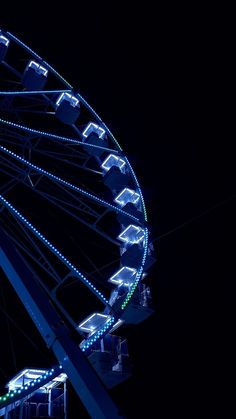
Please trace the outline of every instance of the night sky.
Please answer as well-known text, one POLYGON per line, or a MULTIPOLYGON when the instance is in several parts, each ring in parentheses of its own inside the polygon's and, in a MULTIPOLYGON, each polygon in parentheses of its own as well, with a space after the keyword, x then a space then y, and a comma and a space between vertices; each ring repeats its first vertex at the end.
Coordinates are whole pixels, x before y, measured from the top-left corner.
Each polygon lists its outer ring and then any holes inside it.
MULTIPOLYGON (((147 418, 202 417, 211 412, 220 402, 212 388, 221 388, 227 373, 226 362, 229 344, 227 333, 233 303, 232 286, 234 278, 232 267, 236 198, 235 183, 235 159, 233 151, 234 136, 228 130, 229 106, 226 97, 229 87, 227 52, 221 37, 221 25, 208 17, 198 19, 194 12, 186 11, 188 18, 181 10, 155 11, 148 8, 128 10, 116 3, 108 8, 83 6, 78 13, 72 9, 55 9, 55 15, 48 15, 39 3, 29 11, 18 10, 14 17, 7 13, 0 15, 0 27, 10 31, 31 47, 63 75, 88 101, 108 125, 129 157, 141 184, 148 209, 150 227, 155 246, 157 262, 149 274, 156 314, 139 326, 130 327, 123 333, 129 338, 129 349, 135 371, 131 379, 111 392, 112 396, 128 418, 143 417, 147 418)), ((1 339, 0 383, 3 387, 8 377, 25 366, 49 366, 53 360, 18 301, 5 284, 1 284, 0 303, 31 337, 39 349, 27 341, 11 322, 7 324, 5 316, 0 311, 1 339), (11 355, 8 327, 10 327, 15 356, 11 355)), ((83 409, 75 399, 71 390, 71 407, 83 409)))

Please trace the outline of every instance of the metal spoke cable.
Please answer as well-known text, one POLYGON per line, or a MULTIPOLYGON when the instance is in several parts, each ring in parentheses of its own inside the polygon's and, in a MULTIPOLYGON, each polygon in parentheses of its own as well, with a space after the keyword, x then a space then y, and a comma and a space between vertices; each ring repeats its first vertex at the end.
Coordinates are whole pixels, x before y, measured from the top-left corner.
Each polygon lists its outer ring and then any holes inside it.
MULTIPOLYGON (((92 282, 77 267, 58 250, 56 246, 47 239, 15 206, 8 201, 8 189, 4 194, 0 194, 0 201, 7 210, 7 214, 11 214, 12 218, 17 221, 18 225, 28 232, 29 237, 37 242, 40 251, 40 246, 45 247, 65 265, 69 270, 69 275, 76 277, 76 281, 80 281, 108 308, 110 313, 105 322, 102 326, 96 329, 91 335, 87 336, 81 344, 81 349, 84 353, 111 330, 112 326, 118 319, 118 313, 126 308, 139 283, 142 279, 143 271, 148 253, 148 246, 149 232, 146 225, 147 217, 142 192, 135 174, 128 160, 123 154, 121 147, 109 129, 98 115, 82 96, 78 93, 72 90, 72 86, 55 70, 51 66, 32 50, 10 33, 6 32, 7 38, 13 41, 29 53, 31 57, 35 59, 37 65, 43 65, 45 69, 50 70, 50 79, 53 74, 64 84, 60 84, 64 90, 16 91, 17 87, 11 87, 14 91, 0 92, 0 97, 5 95, 3 106, 5 106, 6 114, 12 113, 12 121, 3 119, 0 119, 0 130, 2 137, 10 130, 9 138, 13 137, 14 145, 16 145, 15 150, 19 150, 18 139, 20 144, 21 138, 23 136, 23 153, 18 151, 19 155, 1 146, 0 150, 9 156, 2 156, 3 164, 2 163, 3 180, 13 176, 12 172, 16 165, 16 177, 23 171, 22 184, 19 190, 22 199, 25 199, 26 186, 30 186, 44 198, 50 202, 57 205, 59 210, 59 216, 63 208, 69 215, 76 216, 77 220, 92 226, 93 230, 97 233, 103 229, 102 235, 106 238, 105 233, 114 219, 115 212, 121 214, 125 220, 125 224, 128 217, 137 222, 138 226, 130 225, 136 235, 141 228, 143 236, 137 236, 137 241, 127 234, 125 238, 125 229, 123 240, 129 243, 137 243, 143 240, 143 252, 142 257, 136 271, 135 279, 119 305, 119 312, 112 308, 109 303, 110 300, 105 297, 93 283, 94 281, 104 285, 106 275, 96 266, 97 262, 103 263, 109 260, 107 256, 96 258, 96 264, 91 260, 89 255, 78 246, 81 254, 86 262, 84 264, 87 269, 94 269, 95 276, 99 275, 99 279, 92 278, 92 282), (97 163, 101 169, 100 175, 105 173, 100 166, 103 158, 103 151, 107 152, 105 154, 112 153, 112 158, 119 159, 122 157, 122 168, 125 163, 126 165, 122 173, 124 181, 124 186, 129 186, 131 181, 134 189, 140 195, 139 202, 140 217, 136 217, 123 210, 121 205, 116 206, 99 198, 99 193, 103 196, 103 191, 98 182, 102 183, 102 175, 95 183, 94 189, 97 185, 98 197, 89 192, 89 187, 94 178, 86 177, 84 173, 78 183, 86 190, 83 190, 63 179, 67 174, 67 166, 70 162, 71 170, 70 175, 75 177, 75 168, 89 170, 96 173, 94 168, 96 161, 92 156, 97 156, 97 163), (71 135, 71 129, 61 131, 61 126, 54 128, 54 122, 49 125, 53 118, 49 117, 41 118, 43 131, 30 128, 31 123, 39 124, 37 115, 33 116, 27 126, 25 113, 21 114, 21 112, 35 112, 40 113, 44 110, 45 116, 51 109, 50 105, 55 110, 56 118, 63 121, 59 113, 60 107, 57 114, 57 106, 60 102, 56 102, 56 94, 70 92, 78 98, 84 115, 80 124, 76 122, 71 125, 75 132, 71 135), (92 124, 96 126, 95 122, 105 131, 106 137, 109 141, 100 142, 101 145, 91 144, 90 138, 86 137, 85 123, 88 121, 88 113, 92 124), (51 170, 57 172, 57 165, 60 165, 59 175, 63 169, 62 179, 52 173, 47 171, 42 168, 31 163, 31 151, 34 159, 34 151, 41 153, 36 147, 40 145, 39 149, 43 143, 41 152, 48 163, 54 158, 53 165, 51 170), (74 210, 74 207, 90 216, 94 206, 97 212, 94 216, 96 219, 93 225, 89 217, 83 219, 82 221, 74 210), (107 207, 108 209, 100 211, 96 203, 107 207), (60 155, 63 156, 66 166, 59 162, 60 155), (68 133, 68 137, 64 137, 56 134, 58 132, 63 135, 64 132, 68 133), (100 149, 101 159, 98 153, 91 151, 95 149, 100 149), (51 145, 56 145, 53 156, 51 149, 51 145), (70 202, 66 202, 65 193, 70 198, 70 202), (44 109, 45 105, 43 99, 48 103, 48 107, 44 109), (73 201, 79 202, 80 207, 75 205, 73 201), (78 155, 74 155, 73 149, 77 150, 78 155), (47 127, 55 132, 51 134, 47 127), (96 202, 87 202, 87 198, 96 202), (109 210, 115 211, 109 219, 111 214, 109 210), (68 154, 63 155, 64 148, 68 154), (24 105, 28 99, 28 107, 24 105), (86 187, 82 182, 86 179, 86 187), (34 108, 39 105, 43 108, 34 108), (78 196, 79 192, 84 198, 78 196), (28 159, 26 161, 21 155, 28 159), (125 181, 125 175, 127 179, 127 184, 125 181), (107 213, 110 215, 105 219, 107 213), (5 160, 9 161, 8 166, 5 160), (18 160, 16 163, 12 159, 18 160)), ((23 75, 15 68, 3 60, 3 65, 16 76, 21 79, 23 75)), ((18 246, 22 245, 23 250, 28 256, 30 249, 27 248, 28 242, 22 243, 20 235, 15 237, 20 241, 18 246)), ((3 140, 4 144, 8 140, 8 133, 3 140)), ((119 221, 119 216, 116 221, 120 224, 123 230, 123 223, 119 221)), ((9 193, 9 198, 13 200, 13 193, 9 193)), ((113 242, 121 247, 120 242, 113 242)), ((110 252, 117 258, 117 253, 110 252)), ((116 261, 113 261, 105 266, 109 266, 116 261)), ((105 283, 106 287, 110 289, 110 285, 105 283)), ((115 203, 114 198, 108 200, 115 203)), ((109 240, 112 241, 111 236, 109 231, 109 240)), ((78 171, 76 171, 77 179, 79 178, 78 171)), ((112 184, 108 187, 113 191, 112 184)), ((38 160, 41 165, 41 155, 38 160)), ((58 233, 64 233, 62 228, 58 233)), ((35 267, 32 262, 32 272, 35 267)), ((90 241, 90 235, 88 234, 88 241, 90 241)), ((33 195, 32 189, 29 195, 33 195)), ((14 199, 18 200, 18 194, 14 199)), ((122 252, 117 260, 120 260, 122 252)), ((118 236, 121 241, 123 237, 118 236)), ((3 88, 7 91, 7 86, 3 88)), ((99 244, 100 240, 95 240, 99 244)), ((34 256, 34 251, 30 257, 34 256)), ((77 256, 75 264, 79 258, 77 256)), ((69 223, 64 226, 70 226, 69 223)), ((118 191, 114 188, 115 193, 118 191)), ((16 65, 14 61, 12 65, 16 65)), ((112 250, 115 248, 111 246, 112 250)), ((52 261, 54 264, 54 257, 52 261)), ((89 137, 89 131, 87 133, 89 137)))
POLYGON ((29 132, 32 134, 36 134, 36 135, 49 138, 53 140, 61 141, 73 143, 79 145, 83 145, 84 147, 93 148, 99 149, 117 154, 119 154, 117 150, 97 145, 87 143, 87 142, 80 141, 73 138, 72 138, 61 136, 51 133, 30 128, 24 125, 18 124, 17 123, 0 118, 0 123, 4 125, 10 126, 17 129, 24 131, 29 132))
POLYGON ((219 202, 195 216, 178 225, 172 229, 153 239, 152 242, 158 241, 165 237, 170 235, 183 228, 191 224, 197 220, 208 214, 214 210, 222 206, 227 204, 236 198, 236 194, 234 194, 224 200, 219 202))
POLYGON ((59 183, 64 185, 69 188, 97 202, 100 204, 113 210, 119 212, 128 217, 136 221, 140 220, 136 217, 132 215, 112 204, 83 189, 78 187, 71 183, 55 175, 50 172, 45 170, 40 167, 35 165, 11 151, 6 148, 7 147, 0 146, 0 150, 5 153, 9 155, 13 158, 23 163, 32 169, 59 183))
POLYGON ((98 297, 101 301, 107 305, 109 305, 107 299, 74 265, 42 234, 15 208, 12 204, 1 195, 0 196, 0 202, 15 216, 29 229, 30 229, 37 238, 48 247, 50 251, 56 255, 73 273, 77 277, 98 297))

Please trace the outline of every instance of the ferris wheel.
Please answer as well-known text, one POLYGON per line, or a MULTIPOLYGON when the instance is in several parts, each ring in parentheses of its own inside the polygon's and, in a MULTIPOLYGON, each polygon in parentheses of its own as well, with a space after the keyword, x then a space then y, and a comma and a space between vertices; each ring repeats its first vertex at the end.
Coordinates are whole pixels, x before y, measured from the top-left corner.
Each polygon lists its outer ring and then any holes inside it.
MULTIPOLYGON (((112 354, 109 359, 112 374, 105 381, 109 388, 122 380, 121 362, 127 353, 126 341, 117 336, 118 327, 127 324, 137 324, 147 318, 152 311, 149 305, 151 299, 146 277, 147 271, 154 261, 149 235, 145 205, 138 179, 125 153, 104 122, 82 96, 55 70, 43 59, 11 33, 0 30, 0 228, 0 265, 5 273, 45 341, 55 354, 59 364, 16 392, 11 391, 0 397, 0 408, 27 395, 45 382, 65 372, 78 394, 78 373, 75 359, 84 353, 96 369, 97 358, 92 358, 106 352, 112 354), (112 351, 108 348, 115 347, 116 357, 112 351)), ((103 411, 100 417, 106 417, 103 411)))

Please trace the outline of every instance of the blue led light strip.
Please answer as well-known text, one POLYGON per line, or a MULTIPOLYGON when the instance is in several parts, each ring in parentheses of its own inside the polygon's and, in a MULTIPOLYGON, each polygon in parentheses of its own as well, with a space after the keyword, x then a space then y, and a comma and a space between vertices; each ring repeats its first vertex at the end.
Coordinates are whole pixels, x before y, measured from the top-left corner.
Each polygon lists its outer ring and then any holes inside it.
MULTIPOLYGON (((92 113, 99 121, 103 127, 111 137, 117 146, 120 152, 122 149, 118 142, 107 126, 102 120, 93 108, 89 104, 80 94, 81 93, 76 93, 77 97, 79 97, 81 101, 92 113)), ((147 221, 147 215, 146 208, 144 200, 139 183, 132 167, 127 158, 125 158, 126 161, 131 171, 137 185, 140 194, 142 205, 143 208, 145 221, 147 221)), ((36 57, 42 60, 40 56, 37 55, 37 54, 21 41, 13 35, 11 33, 7 32, 10 38, 11 38, 21 45, 36 57)), ((63 81, 64 81, 69 88, 72 89, 72 86, 55 70, 47 63, 43 61, 47 66, 49 70, 50 69, 63 81)))
MULTIPOLYGON (((56 70, 45 61, 31 49, 25 44, 12 34, 8 31, 7 34, 10 38, 23 47, 29 52, 36 58, 38 59, 46 65, 47 69, 49 69, 62 81, 71 89, 72 89, 72 85, 69 84, 56 70)), ((87 106, 94 115, 101 123, 110 135, 116 144, 119 150, 122 151, 122 149, 118 142, 110 131, 106 125, 95 111, 82 96, 78 93, 76 93, 76 94, 84 105, 87 106)))
MULTIPOLYGON (((136 280, 131 289, 127 295, 122 307, 124 309, 134 292, 142 275, 143 269, 145 262, 147 254, 148 242, 148 231, 146 228, 145 239, 144 252, 142 264, 136 276, 136 280)), ((101 125, 107 132, 109 134, 120 151, 123 150, 114 136, 106 125, 95 111, 83 97, 78 93, 75 94, 79 97, 81 101, 92 113, 95 117, 99 121, 101 125)), ((145 221, 147 221, 147 214, 144 200, 143 196, 138 180, 132 167, 127 158, 125 157, 126 162, 136 183, 141 199, 144 215, 145 221)), ((86 145, 83 143, 75 140, 57 136, 53 134, 50 134, 30 129, 22 126, 18 126, 19 129, 23 129, 44 136, 49 136, 52 138, 59 139, 71 142, 76 142, 77 144, 81 144, 86 145)), ((42 60, 41 57, 36 54, 28 47, 24 43, 18 39, 13 35, 8 32, 7 33, 11 39, 15 40, 18 44, 22 46, 32 54, 39 59, 42 60)), ((66 85, 72 89, 72 86, 55 70, 47 63, 44 61, 42 61, 47 67, 49 69, 63 81, 66 85)), ((0 122, 17 127, 17 124, 11 123, 4 121, 0 119, 0 122)), ((110 151, 117 153, 117 150, 112 150, 106 149, 102 147, 93 145, 93 147, 102 148, 105 150, 110 151)), ((88 146, 92 146, 91 144, 85 144, 88 146)))
POLYGON ((72 87, 58 72, 45 61, 37 54, 25 44, 12 34, 9 32, 7 32, 8 37, 20 45, 30 53, 36 58, 40 60, 40 62, 44 63, 47 67, 49 69, 57 76, 58 76, 60 80, 66 84, 68 88, 72 88, 72 87))
MULTIPOLYGON (((23 386, 19 389, 8 391, 8 393, 0 397, 0 405, 5 405, 9 403, 20 399, 30 394, 45 385, 50 381, 61 373, 62 367, 61 365, 52 368, 44 373, 39 377, 35 379, 23 386)), ((112 329, 113 325, 116 320, 113 316, 105 324, 105 325, 101 327, 80 345, 80 349, 85 353, 94 346, 95 342, 99 340, 112 329)))
MULTIPOLYGON (((79 97, 81 101, 93 114, 99 121, 103 127, 111 137, 117 146, 120 152, 122 149, 118 142, 114 136, 109 129, 96 112, 89 104, 80 94, 81 93, 76 93, 77 97, 79 97)), ((128 165, 137 184, 137 185, 140 195, 143 208, 145 221, 147 221, 147 214, 144 200, 139 183, 132 167, 129 162, 127 158, 125 158, 128 165)), ((7 32, 10 38, 11 38, 26 49, 36 57, 41 60, 43 59, 39 56, 32 50, 26 45, 12 34, 9 32, 7 32)), ((43 61, 47 66, 49 70, 50 69, 63 81, 64 81, 69 88, 72 89, 72 86, 54 69, 47 63, 43 61)))
POLYGON ((5 91, 0 91, 0 95, 19 95, 21 96, 35 94, 33 95, 42 94, 50 94, 67 93, 72 91, 70 90, 42 90, 44 91, 39 90, 37 91, 5 91))
MULTIPOLYGON (((61 373, 62 367, 61 365, 57 365, 52 368, 44 373, 39 377, 26 384, 20 388, 8 391, 9 392, 0 397, 0 405, 6 405, 11 402, 16 401, 32 393, 46 384, 61 373)), ((111 317, 105 324, 105 325, 101 327, 80 345, 80 349, 84 352, 88 352, 88 350, 92 348, 96 341, 101 339, 103 336, 109 332, 113 326, 114 322, 116 321, 114 317, 111 317)))
MULTIPOLYGON (((101 125, 110 136, 120 151, 122 151, 122 149, 118 142, 112 133, 96 112, 82 96, 77 92, 76 95, 81 101, 92 113, 99 121, 101 125)), ((128 166, 129 167, 135 181, 141 198, 142 206, 143 208, 145 221, 147 221, 147 215, 146 208, 142 192, 138 181, 134 171, 130 163, 126 157, 124 155, 124 158, 128 166)))
POLYGON ((145 204, 142 192, 140 187, 139 182, 131 165, 128 159, 124 156, 124 160, 125 160, 135 180, 136 184, 138 188, 138 192, 139 192, 142 204, 144 214, 144 218, 146 222, 147 220, 147 213, 145 204))
POLYGON ((146 227, 144 233, 145 234, 144 239, 144 252, 142 260, 141 266, 138 271, 134 282, 131 288, 127 294, 124 301, 121 306, 121 309, 124 310, 131 299, 142 277, 144 267, 146 260, 148 248, 148 230, 146 227))
MULTIPOLYGON (((82 281, 91 288, 94 293, 98 295, 103 302, 108 303, 104 296, 68 261, 55 247, 4 198, 0 194, 0 201, 24 223, 57 257, 79 276, 82 281)), ((54 175, 36 166, 1 146, 0 148, 5 152, 32 168, 53 179, 101 203, 111 206, 114 210, 118 211, 118 208, 90 194, 54 175)), ((80 141, 43 132, 32 129, 16 124, 12 122, 6 121, 0 119, 0 122, 22 130, 37 134, 38 135, 48 137, 53 139, 60 140, 102 149, 110 152, 117 153, 117 150, 112 150, 99 146, 84 143, 80 141)), ((135 280, 122 305, 122 311, 126 307, 135 291, 142 277, 144 267, 147 255, 148 245, 148 230, 146 227, 144 242, 144 252, 141 265, 136 275, 135 280)), ((86 352, 98 340, 112 328, 112 324, 116 321, 113 316, 109 321, 81 344, 81 351, 86 352)), ((26 45, 12 34, 7 31, 8 37, 21 46, 35 57, 58 77, 61 81, 65 83, 68 88, 72 89, 72 87, 57 71, 26 45)), ((78 92, 76 95, 98 120, 102 126, 110 136, 120 151, 123 150, 107 126, 83 97, 78 92)), ((143 197, 139 183, 132 167, 127 158, 124 158, 136 183, 141 199, 145 220, 147 220, 147 216, 143 197)), ((52 369, 39 378, 35 384, 34 390, 40 387, 48 381, 49 374, 54 376, 56 370, 52 369)), ((0 95, 15 94, 43 94, 67 92, 68 90, 60 91, 22 92, 0 92, 0 95)), ((10 392, 8 394, 0 398, 0 402, 6 402, 10 397, 14 397, 14 393, 10 392)), ((28 386, 26 385, 22 390, 21 397, 28 394, 28 386)), ((119 212, 123 213, 136 220, 138 219, 120 209, 119 212)))
POLYGON ((118 153, 118 151, 116 150, 96 145, 91 144, 66 137, 60 136, 46 132, 34 129, 9 121, 0 118, 0 123, 25 131, 42 136, 47 137, 54 140, 58 140, 73 143, 79 145, 84 145, 82 146, 97 148, 106 151, 114 153, 118 153))
POLYGON ((77 277, 87 286, 91 289, 91 290, 101 301, 107 305, 109 302, 101 292, 79 271, 61 252, 51 243, 46 239, 44 235, 39 232, 18 210, 16 210, 14 206, 0 194, 0 202, 12 213, 29 229, 31 230, 34 235, 38 237, 41 242, 42 242, 64 263, 73 273, 77 277))
POLYGON ((62 373, 62 365, 61 367, 60 365, 50 369, 50 370, 46 371, 40 376, 36 379, 34 379, 26 384, 21 386, 20 388, 8 391, 9 392, 0 397, 0 407, 2 403, 3 404, 7 405, 6 404, 14 402, 26 396, 31 394, 49 382, 62 373))
POLYGON ((80 345, 81 350, 84 352, 93 346, 94 343, 98 340, 102 338, 102 336, 106 334, 112 327, 115 321, 115 317, 111 317, 105 324, 104 326, 98 329, 98 331, 93 334, 81 344, 80 345))
MULTIPOLYGON (((110 136, 117 146, 120 152, 122 149, 118 142, 112 133, 107 126, 102 120, 96 112, 82 96, 78 93, 76 93, 76 96, 80 98, 81 102, 87 107, 89 108, 89 109, 93 114, 99 121, 101 125, 110 136)), ((126 157, 124 155, 124 158, 128 166, 129 167, 135 181, 141 198, 142 206, 143 208, 145 221, 147 221, 147 215, 146 208, 142 192, 138 181, 134 171, 130 163, 126 157)))
POLYGON ((139 219, 123 210, 92 194, 76 186, 71 183, 66 181, 59 177, 33 164, 21 157, 15 153, 0 145, 0 150, 17 160, 40 173, 57 182, 85 196, 97 202, 102 205, 107 207, 114 211, 119 212, 124 215, 134 220, 139 222, 139 219))

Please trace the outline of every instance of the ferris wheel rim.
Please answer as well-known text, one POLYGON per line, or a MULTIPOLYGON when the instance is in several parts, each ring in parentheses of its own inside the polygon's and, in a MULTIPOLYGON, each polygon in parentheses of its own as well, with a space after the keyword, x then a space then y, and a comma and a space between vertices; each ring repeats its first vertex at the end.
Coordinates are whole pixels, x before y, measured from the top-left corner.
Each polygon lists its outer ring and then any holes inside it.
MULTIPOLYGON (((145 224, 147 221, 147 217, 145 205, 142 192, 137 178, 135 173, 127 157, 124 155, 121 147, 107 126, 95 111, 81 95, 77 91, 76 95, 88 110, 93 114, 96 119, 106 131, 109 135, 118 150, 112 149, 106 149, 106 151, 116 153, 122 153, 122 157, 125 161, 139 193, 143 212, 144 216, 145 224)), ((132 297, 142 276, 146 259, 148 246, 148 235, 149 233, 147 228, 145 225, 144 237, 145 235, 144 244, 144 248, 142 261, 140 266, 137 272, 136 279, 131 290, 130 290, 121 306, 122 311, 124 311, 132 297)), ((62 92, 74 92, 73 87, 52 67, 37 54, 32 50, 25 44, 12 34, 10 32, 6 32, 6 35, 25 49, 36 59, 38 59, 41 63, 45 65, 47 69, 51 71, 64 83, 67 88, 62 92)), ((5 124, 15 124, 15 128, 27 130, 27 127, 7 121, 0 119, 0 123, 5 124)), ((14 95, 22 92, 0 92, 0 95, 5 95, 9 94, 14 95)), ((114 319, 107 329, 108 333, 114 325, 115 319, 114 319)), ((49 90, 38 94, 47 94, 54 93, 57 91, 51 91, 49 90)), ((88 342, 90 342, 88 337, 87 341, 84 347, 86 350, 88 342)), ((24 95, 30 94, 30 92, 24 92, 24 95)), ((44 133, 39 131, 37 132, 41 135, 44 133)), ((68 138, 63 138, 67 141, 71 139, 68 138)), ((52 136, 55 134, 46 134, 52 136)), ((37 130, 34 130, 36 134, 37 130)), ((87 146, 91 146, 88 143, 87 146)))

